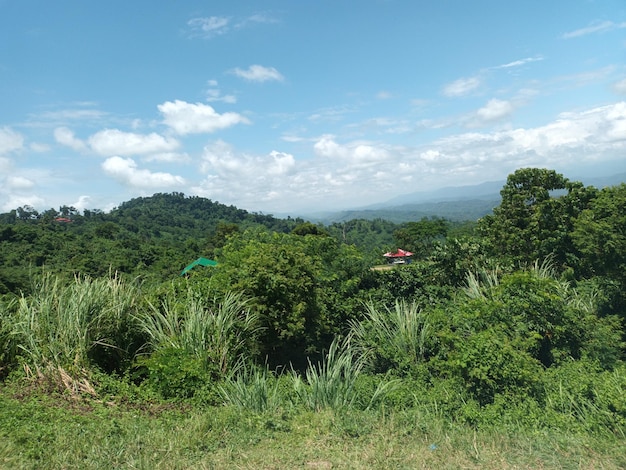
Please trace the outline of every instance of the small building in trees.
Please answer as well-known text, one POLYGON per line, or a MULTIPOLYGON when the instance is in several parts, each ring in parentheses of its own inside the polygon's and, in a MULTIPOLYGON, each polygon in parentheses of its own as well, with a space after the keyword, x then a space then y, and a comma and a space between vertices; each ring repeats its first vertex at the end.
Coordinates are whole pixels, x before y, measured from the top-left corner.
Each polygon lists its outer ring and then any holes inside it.
POLYGON ((409 264, 412 259, 413 253, 399 248, 394 252, 388 252, 383 255, 387 260, 388 264, 409 264))

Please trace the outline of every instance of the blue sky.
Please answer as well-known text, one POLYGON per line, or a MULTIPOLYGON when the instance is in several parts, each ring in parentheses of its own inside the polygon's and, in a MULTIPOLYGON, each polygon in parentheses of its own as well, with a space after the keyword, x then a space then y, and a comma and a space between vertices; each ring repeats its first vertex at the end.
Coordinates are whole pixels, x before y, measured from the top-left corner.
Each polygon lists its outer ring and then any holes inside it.
POLYGON ((168 1, 0 0, 0 212, 28 204, 40 210, 66 205, 107 210, 133 197, 176 191, 263 213, 293 214, 358 207, 407 193, 504 179, 515 169, 528 166, 549 167, 574 178, 626 171, 626 3, 622 0, 527 0, 519 3, 494 0, 227 1, 168 1))

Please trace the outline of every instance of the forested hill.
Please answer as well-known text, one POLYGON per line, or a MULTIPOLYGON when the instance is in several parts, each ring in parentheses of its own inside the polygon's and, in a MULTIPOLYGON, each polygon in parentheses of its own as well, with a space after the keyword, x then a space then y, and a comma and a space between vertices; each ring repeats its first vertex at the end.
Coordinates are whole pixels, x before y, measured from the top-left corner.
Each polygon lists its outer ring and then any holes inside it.
POLYGON ((428 413, 472 430, 502 425, 508 434, 527 424, 533 433, 562 428, 563 433, 596 432, 600 443, 614 435, 622 447, 626 429, 626 184, 599 189, 568 179, 551 169, 521 168, 509 176, 493 213, 463 227, 435 217, 398 225, 385 220, 356 220, 326 225, 256 214, 181 194, 162 194, 131 200, 109 213, 63 207, 40 214, 27 207, 2 216, 0 223, 0 381, 17 371, 35 372, 47 389, 104 396, 120 393, 120 404, 158 398, 221 408, 225 402, 252 412, 306 410, 364 411, 428 413), (380 264, 390 236, 394 246, 412 252, 411 262, 373 267, 373 260, 380 264), (202 255, 219 264, 180 277, 182 268, 202 255), (276 377, 272 371, 291 371, 276 377))
POLYGON ((223 245, 228 234, 256 226, 279 232, 289 232, 303 219, 281 219, 268 215, 249 212, 200 197, 188 197, 181 193, 158 194, 148 197, 135 198, 106 213, 101 210, 85 210, 82 214, 73 207, 64 206, 39 212, 27 206, 0 215, 0 293, 11 291, 26 287, 30 273, 44 269, 55 272, 80 273, 96 276, 105 274, 110 270, 139 275, 147 275, 162 279, 177 275, 186 264, 200 256, 211 256, 215 248, 223 245))
POLYGON ((228 206, 199 196, 186 196, 181 193, 172 193, 168 194, 158 193, 148 197, 135 198, 123 203, 109 214, 112 220, 132 231, 140 231, 152 230, 154 235, 172 235, 178 232, 187 236, 192 236, 202 238, 214 233, 218 226, 225 224, 236 224, 243 228, 247 228, 254 225, 260 225, 272 231, 287 232, 294 228, 294 224, 304 222, 300 219, 281 219, 268 214, 252 213, 234 206, 228 206))

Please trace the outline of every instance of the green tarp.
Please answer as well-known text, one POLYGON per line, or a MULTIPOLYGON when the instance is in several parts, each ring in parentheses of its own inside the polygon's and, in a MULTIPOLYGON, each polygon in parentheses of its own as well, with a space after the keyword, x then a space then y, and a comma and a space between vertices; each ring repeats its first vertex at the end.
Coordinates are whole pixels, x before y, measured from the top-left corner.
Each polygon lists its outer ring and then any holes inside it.
POLYGON ((206 258, 200 257, 184 268, 182 272, 181 271, 181 276, 185 275, 195 267, 197 266, 201 266, 206 267, 210 266, 212 267, 217 266, 217 262, 206 258))

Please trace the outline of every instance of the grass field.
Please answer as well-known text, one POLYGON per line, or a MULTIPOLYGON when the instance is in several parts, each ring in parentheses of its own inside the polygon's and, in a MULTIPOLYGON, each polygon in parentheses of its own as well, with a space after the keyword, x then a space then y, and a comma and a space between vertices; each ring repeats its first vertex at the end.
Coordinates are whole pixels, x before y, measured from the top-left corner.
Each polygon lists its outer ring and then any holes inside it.
POLYGON ((320 469, 549 469, 626 469, 626 442, 618 437, 571 434, 563 430, 503 429, 475 430, 468 426, 451 423, 419 410, 392 413, 359 411, 319 412, 292 410, 267 413, 250 413, 230 407, 173 406, 164 403, 132 405, 42 393, 28 389, 4 386, 0 387, 0 469, 105 469, 118 468, 141 469, 288 469, 297 468, 320 469))

